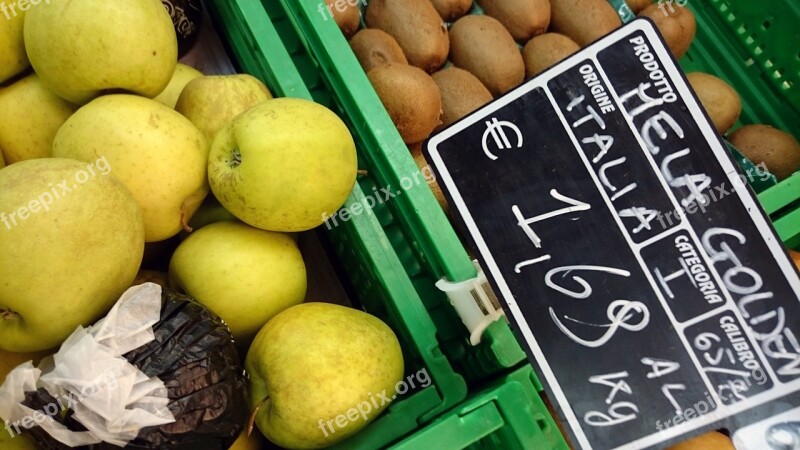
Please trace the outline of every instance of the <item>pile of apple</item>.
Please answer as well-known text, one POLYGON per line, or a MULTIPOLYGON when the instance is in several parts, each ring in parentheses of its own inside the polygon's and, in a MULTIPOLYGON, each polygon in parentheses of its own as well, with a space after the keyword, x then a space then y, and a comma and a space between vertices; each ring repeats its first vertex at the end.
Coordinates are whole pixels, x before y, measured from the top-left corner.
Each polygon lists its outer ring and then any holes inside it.
MULTIPOLYGON (((187 293, 227 322, 237 346, 247 352, 251 404, 259 430, 276 443, 289 448, 322 448, 358 432, 381 411, 350 422, 335 433, 324 432, 317 423, 343 415, 375 392, 390 391, 403 375, 403 359, 397 339, 385 324, 363 312, 325 303, 303 303, 306 295, 306 267, 293 235, 316 227, 343 205, 354 185, 357 172, 355 145, 346 125, 331 111, 310 101, 273 97, 260 81, 247 75, 209 76, 177 63, 178 47, 173 23, 160 0, 43 0, 7 19, 0 15, 0 363, 9 366, 53 352, 79 325, 88 326, 104 316, 127 288, 149 278, 187 293), (145 248, 179 235, 184 238, 169 257, 169 274, 140 274, 145 248), (191 221, 203 203, 224 212, 217 218, 191 221)), ((0 448, 29 445, 24 439, 9 440, 0 430, 0 448)), ((0 369, 1 382, 10 367, 0 369)))

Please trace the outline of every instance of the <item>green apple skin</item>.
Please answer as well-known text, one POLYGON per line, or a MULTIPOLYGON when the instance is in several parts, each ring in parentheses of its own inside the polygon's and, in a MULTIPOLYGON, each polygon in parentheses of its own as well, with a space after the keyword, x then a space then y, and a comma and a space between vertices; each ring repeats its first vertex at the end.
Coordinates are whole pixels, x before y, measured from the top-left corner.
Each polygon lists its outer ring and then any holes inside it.
MULTIPOLYGON (((0 428, 0 448, 4 450, 38 450, 38 448, 33 441, 25 435, 17 435, 16 432, 12 425, 11 429, 15 436, 11 436, 5 428, 0 428)), ((20 431, 24 430, 23 426, 19 426, 20 431)))
POLYGON ((264 84, 255 77, 246 74, 207 76, 191 80, 182 91, 174 108, 194 123, 206 136, 211 143, 218 132, 229 122, 237 116, 254 106, 265 101, 272 99, 272 95, 264 84))
POLYGON ((32 74, 0 90, 0 146, 9 165, 24 160, 50 157, 54 138, 60 127, 76 110, 77 106, 70 104, 47 89, 36 74, 32 74))
POLYGON ((222 318, 229 327, 236 343, 247 344, 272 317, 284 310, 303 301, 307 289, 306 269, 302 256, 294 240, 284 234, 260 230, 242 223, 225 221, 208 225, 192 233, 178 247, 172 257, 169 268, 170 284, 184 291, 222 318))
POLYGON ((151 99, 124 94, 102 96, 84 106, 66 121, 57 134, 53 146, 53 156, 91 162, 106 156, 113 173, 130 189, 143 211, 147 243, 169 239, 183 229, 208 193, 207 172, 208 142, 192 123, 175 111, 151 99))
MULTIPOLYGON (((16 367, 28 361, 31 361, 35 367, 43 357, 56 353, 55 350, 49 350, 37 352, 21 353, 10 352, 0 349, 0 385, 4 382, 7 375, 16 367)), ((2 429, 0 429, 0 433, 2 433, 2 429)))
POLYGON ((357 159, 354 141, 346 125, 333 112, 321 105, 303 99, 279 98, 262 103, 240 115, 219 132, 212 145, 209 157, 209 179, 212 191, 223 206, 242 221, 258 228, 274 231, 289 232, 305 231, 320 225, 343 205, 353 188, 357 172, 357 159))
POLYGON ((246 431, 243 431, 237 439, 231 446, 228 450, 261 450, 263 446, 262 443, 262 436, 257 430, 253 430, 252 434, 248 436, 246 431))
POLYGON ((388 404, 369 412, 366 421, 360 416, 332 432, 328 428, 326 437, 320 424, 343 414, 383 392, 390 398, 395 394, 395 384, 402 380, 404 366, 402 353, 398 340, 390 328, 377 318, 361 311, 338 305, 322 303, 305 303, 286 310, 273 318, 258 333, 247 354, 245 366, 250 376, 250 390, 251 410, 260 405, 256 418, 256 423, 261 432, 275 444, 290 449, 315 449, 332 445, 358 432, 379 414, 388 404))
POLYGON ((172 77, 177 63, 177 39, 170 16, 160 0, 135 0, 119 1, 97 0, 49 0, 48 4, 30 8, 25 17, 24 38, 27 54, 34 69, 48 88, 69 102, 81 105, 109 90, 122 90, 153 98, 163 91, 172 77))
POLYGON ((225 221, 231 221, 240 222, 235 216, 225 209, 213 195, 207 195, 203 202, 193 216, 189 222, 189 229, 182 230, 179 234, 180 241, 184 240, 193 232, 210 224, 225 221))
POLYGON ((144 226, 141 211, 128 189, 110 173, 104 175, 95 170, 95 176, 81 177, 84 183, 76 182, 79 172, 88 173, 86 163, 58 158, 47 158, 19 162, 0 170, 0 281, 0 349, 16 352, 32 352, 56 347, 80 325, 90 325, 103 316, 131 284, 141 263, 144 247, 144 226), (22 207, 28 208, 28 213, 19 213, 22 207), (51 194, 48 202, 44 193, 51 194), (66 193, 60 186, 71 190, 66 193))
POLYGON ((203 77, 203 73, 192 67, 178 62, 172 78, 167 86, 154 100, 167 106, 174 109, 177 103, 179 97, 186 85, 191 81, 198 78, 203 77))
POLYGON ((2 23, 0 27, 0 83, 4 82, 25 70, 30 64, 25 49, 23 37, 23 28, 25 17, 25 11, 21 11, 17 10, 17 14, 10 17, 0 16, 2 23))
POLYGON ((192 229, 196 231, 210 224, 223 221, 239 221, 236 217, 224 208, 213 195, 208 195, 197 211, 193 216, 189 224, 192 229))

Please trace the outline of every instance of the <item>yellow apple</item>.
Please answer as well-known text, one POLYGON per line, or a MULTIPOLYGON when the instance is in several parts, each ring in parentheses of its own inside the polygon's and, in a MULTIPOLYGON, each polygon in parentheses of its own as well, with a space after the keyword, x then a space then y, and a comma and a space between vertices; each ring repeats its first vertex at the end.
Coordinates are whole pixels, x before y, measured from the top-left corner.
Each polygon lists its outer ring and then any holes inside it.
POLYGON ((258 408, 256 423, 261 432, 276 445, 291 449, 305 449, 322 448, 337 443, 361 430, 388 405, 385 401, 370 403, 371 397, 377 398, 381 394, 393 398, 395 387, 402 379, 404 366, 402 353, 398 340, 390 328, 377 318, 361 311, 338 305, 322 303, 305 303, 285 310, 267 323, 257 335, 247 354, 245 366, 250 376, 250 401, 252 410, 258 408), (338 421, 333 427, 326 422, 338 421))
MULTIPOLYGON (((0 44, 0 84, 25 70, 30 64, 25 49, 23 38, 23 26, 25 18, 25 11, 21 11, 17 8, 13 12, 8 9, 9 5, 5 3, 0 3, 0 8, 2 8, 2 14, 0 14, 0 44)), ((17 6, 15 1, 10 3, 17 6)))
POLYGON ((100 168, 108 166, 97 161, 89 164, 67 159, 47 158, 19 162, 0 170, 0 281, 0 344, 0 348, 16 352, 38 351, 57 347, 79 325, 90 325, 105 314, 135 278, 144 251, 144 226, 141 211, 130 192, 117 178, 100 168))
POLYGON ((153 99, 165 105, 174 109, 181 93, 187 84, 194 79, 202 77, 203 73, 192 67, 184 64, 178 63, 173 74, 172 78, 166 88, 157 96, 153 99))
POLYGON ((235 117, 256 105, 272 98, 271 94, 264 84, 256 78, 245 74, 219 76, 207 76, 191 80, 182 91, 174 108, 194 123, 205 135, 210 143, 214 139, 219 130, 235 117))
MULTIPOLYGON (((4 158, 2 153, 0 150, 0 169, 4 168, 6 166, 4 158)), ((3 149, 1 148, 0 148, 1 151, 3 149)))
POLYGON ((254 429, 252 433, 248 436, 246 431, 242 432, 237 439, 228 450, 261 450, 262 446, 262 437, 258 430, 254 429))
POLYGON ((24 30, 25 45, 31 64, 46 86, 59 96, 75 104, 84 104, 104 92, 111 90, 123 90, 152 98, 162 92, 172 77, 177 61, 177 39, 170 16, 160 0, 132 0, 120 1, 98 0, 48 0, 47 4, 31 8, 26 14, 24 30))
POLYGON ((73 114, 77 107, 65 101, 46 88, 36 74, 32 74, 0 90, 0 147, 8 164, 30 159, 51 157, 53 140, 57 131, 66 120, 73 114))
POLYGON ((28 361, 32 361, 33 365, 37 365, 41 359, 55 352, 54 350, 47 350, 39 352, 17 353, 0 349, 0 385, 4 382, 6 376, 16 367, 28 361))
POLYGON ((160 241, 176 235, 187 223, 208 193, 206 170, 208 149, 207 141, 192 123, 173 110, 153 100, 133 95, 118 94, 100 97, 78 110, 62 127, 57 134, 53 146, 53 156, 90 161, 102 156, 108 159, 112 171, 131 191, 141 207, 144 215, 147 242, 160 241))
POLYGON ((33 440, 24 435, 17 435, 15 429, 9 425, 7 429, 0 428, 0 449, 5 450, 36 450, 38 449, 33 440))
POLYGON ((235 341, 239 344, 249 343, 264 324, 276 314, 303 301, 307 285, 305 264, 295 241, 287 235, 261 230, 239 222, 224 221, 211 224, 191 233, 178 247, 171 258, 169 271, 171 284, 187 293, 222 318, 230 328, 235 341))
POLYGON ((265 230, 289 232, 304 231, 318 226, 341 207, 353 189, 357 172, 357 159, 354 141, 347 127, 338 116, 324 106, 302 99, 280 98, 262 103, 237 117, 219 132, 213 143, 209 157, 209 181, 215 196, 225 208, 245 223, 265 230))

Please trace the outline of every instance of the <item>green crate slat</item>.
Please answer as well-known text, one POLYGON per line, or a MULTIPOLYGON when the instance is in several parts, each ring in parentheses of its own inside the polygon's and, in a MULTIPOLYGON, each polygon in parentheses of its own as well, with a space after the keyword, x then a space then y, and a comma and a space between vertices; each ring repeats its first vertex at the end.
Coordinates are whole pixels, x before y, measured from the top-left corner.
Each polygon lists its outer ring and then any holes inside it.
MULTIPOLYGON (((330 230, 331 239, 364 308, 388 323, 397 334, 403 348, 407 371, 413 373, 425 367, 432 382, 430 386, 395 401, 382 416, 356 436, 340 444, 336 448, 379 449, 416 430, 420 423, 461 402, 467 395, 467 387, 463 377, 454 371, 450 363, 442 353, 437 340, 437 330, 383 229, 378 218, 380 211, 376 209, 353 217, 330 230)), ((262 79, 275 95, 312 99, 312 95, 294 64, 294 60, 287 51, 292 45, 286 33, 278 33, 259 0, 209 0, 206 4, 220 31, 241 67, 244 71, 262 79)), ((366 196, 358 183, 344 206, 348 207, 363 202, 366 196)))
POLYGON ((800 250, 800 171, 777 185, 759 194, 758 198, 765 210, 773 220, 773 224, 781 240, 790 248, 800 250))
POLYGON ((568 446, 538 393, 538 388, 536 378, 530 366, 525 366, 496 381, 463 403, 402 442, 390 447, 391 450, 417 450, 426 448, 456 450, 460 449, 479 450, 569 450, 568 446))

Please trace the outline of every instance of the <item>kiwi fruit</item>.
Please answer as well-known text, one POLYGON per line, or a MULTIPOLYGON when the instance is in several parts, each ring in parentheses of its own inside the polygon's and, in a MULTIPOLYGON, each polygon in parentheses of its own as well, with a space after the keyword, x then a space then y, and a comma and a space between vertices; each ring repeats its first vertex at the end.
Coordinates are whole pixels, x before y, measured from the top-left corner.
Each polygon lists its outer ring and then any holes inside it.
POLYGON ((689 48, 696 32, 696 21, 694 15, 689 8, 677 6, 667 7, 661 7, 657 4, 652 4, 638 14, 639 17, 647 17, 653 20, 659 31, 662 35, 674 57, 679 60, 689 48))
POLYGON ((430 76, 422 70, 413 66, 395 63, 390 63, 373 68, 367 75, 370 81, 406 144, 421 142, 427 138, 440 123, 442 111, 442 102, 440 93, 436 84, 430 76))
POLYGON ((490 16, 480 15, 467 15, 455 22, 450 29, 451 39, 450 60, 456 66, 470 72, 478 78, 494 96, 499 96, 521 83, 524 79, 525 69, 521 53, 516 43, 511 35, 500 22, 490 16))
POLYGON ((550 0, 551 8, 551 30, 566 35, 579 45, 583 47, 605 35, 622 25, 620 17, 607 0, 550 0))
POLYGON ((729 136, 728 141, 751 161, 756 164, 764 163, 767 168, 779 181, 788 177, 800 169, 800 145, 794 137, 782 131, 766 125, 747 125, 738 129, 729 136))
POLYGON ((441 207, 446 213, 449 212, 448 204, 441 188, 435 178, 433 170, 430 167, 422 152, 422 142, 410 145, 409 146, 409 150, 415 162, 422 173, 425 177, 427 183, 431 189, 437 201, 441 207))
POLYGON ((367 7, 366 16, 366 23, 368 27, 381 29, 394 37, 402 49, 409 63, 429 73, 433 73, 445 63, 450 45, 447 28, 430 0, 371 0, 367 7))
POLYGON ((789 250, 789 253, 794 263, 798 269, 799 271, 800 269, 800 252, 795 251, 793 250, 789 250))
POLYGON ((352 37, 349 43, 357 59, 366 73, 374 68, 389 63, 409 64, 401 48, 395 39, 387 33, 378 29, 362 29, 352 37))
POLYGON ((737 121, 742 109, 742 106, 740 98, 734 89, 724 81, 712 75, 701 72, 693 72, 686 75, 691 86, 697 95, 701 103, 706 110, 717 131, 721 134, 725 134, 737 121))
POLYGON ((526 70, 526 77, 532 77, 566 58, 576 52, 580 50, 580 46, 567 36, 557 33, 546 33, 535 37, 526 44, 523 50, 523 57, 526 70))
POLYGON ((536 36, 545 32, 549 26, 551 11, 549 0, 478 0, 479 5, 483 8, 485 13, 501 22, 507 29, 515 40, 525 42, 536 36))
POLYGON ((712 431, 685 441, 670 447, 666 450, 736 450, 730 438, 723 434, 716 431, 712 431))
POLYGON ((468 13, 472 7, 472 0, 430 0, 442 19, 447 22, 452 22, 468 13))
POLYGON ((360 26, 360 14, 358 2, 352 3, 347 1, 337 0, 325 0, 327 7, 341 31, 348 39, 354 35, 358 30, 360 26))
POLYGON ((653 0, 626 0, 626 3, 631 10, 636 14, 637 14, 652 4, 653 4, 653 0))
POLYGON ((469 72, 455 67, 450 67, 433 74, 432 78, 436 83, 441 94, 443 115, 442 116, 442 125, 437 128, 442 128, 453 123, 491 101, 493 97, 486 87, 482 84, 480 80, 469 72))

